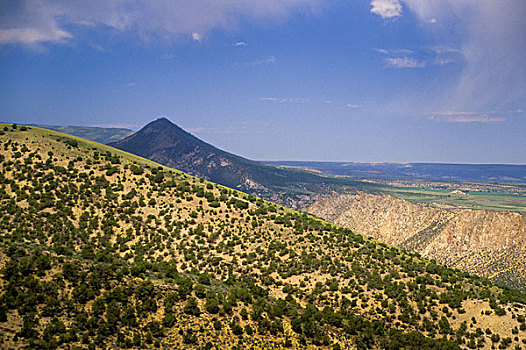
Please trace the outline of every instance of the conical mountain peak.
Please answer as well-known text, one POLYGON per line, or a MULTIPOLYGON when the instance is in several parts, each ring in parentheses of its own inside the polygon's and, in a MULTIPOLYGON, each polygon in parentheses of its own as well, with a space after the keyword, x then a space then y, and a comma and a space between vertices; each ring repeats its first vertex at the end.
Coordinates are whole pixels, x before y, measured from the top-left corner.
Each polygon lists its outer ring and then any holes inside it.
POLYGON ((207 144, 187 132, 166 118, 162 117, 149 123, 136 133, 122 140, 115 142, 110 145, 144 157, 149 157, 154 153, 159 151, 177 149, 177 151, 189 152, 193 150, 197 147, 206 148, 213 148, 213 146, 207 144))
POLYGON ((168 119, 164 117, 161 117, 149 123, 142 128, 138 133, 139 133, 144 130, 149 130, 153 129, 161 131, 175 131, 182 132, 186 134, 188 133, 185 131, 177 125, 168 119))
POLYGON ((159 163, 226 186, 239 189, 256 195, 269 192, 271 188, 282 188, 290 186, 294 183, 319 183, 322 179, 318 176, 308 173, 288 170, 246 159, 219 149, 195 137, 164 117, 153 121, 131 136, 109 145, 149 159, 159 163))

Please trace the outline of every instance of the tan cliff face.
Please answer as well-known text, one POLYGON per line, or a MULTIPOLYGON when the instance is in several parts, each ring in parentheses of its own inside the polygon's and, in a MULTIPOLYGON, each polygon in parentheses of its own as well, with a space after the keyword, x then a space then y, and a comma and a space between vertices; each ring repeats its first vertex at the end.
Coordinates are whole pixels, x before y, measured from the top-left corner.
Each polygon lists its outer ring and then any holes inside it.
POLYGON ((465 209, 445 209, 434 205, 414 203, 386 195, 376 195, 364 193, 352 194, 336 194, 321 197, 302 209, 308 212, 384 242, 417 252, 426 257, 470 273, 477 274, 513 286, 526 287, 526 215, 520 213, 465 209))

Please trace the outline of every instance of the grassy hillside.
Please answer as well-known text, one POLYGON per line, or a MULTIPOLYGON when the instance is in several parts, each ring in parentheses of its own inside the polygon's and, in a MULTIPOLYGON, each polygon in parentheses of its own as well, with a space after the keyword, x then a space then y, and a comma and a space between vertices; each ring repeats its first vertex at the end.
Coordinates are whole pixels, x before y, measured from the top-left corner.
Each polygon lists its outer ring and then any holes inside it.
POLYGON ((239 349, 327 348, 391 349, 526 348, 526 297, 518 292, 498 288, 487 281, 443 266, 315 218, 224 187, 195 178, 121 151, 89 141, 47 130, 33 128, 23 130, 4 126, 8 130, 0 133, 0 347, 52 349, 162 348, 239 349))

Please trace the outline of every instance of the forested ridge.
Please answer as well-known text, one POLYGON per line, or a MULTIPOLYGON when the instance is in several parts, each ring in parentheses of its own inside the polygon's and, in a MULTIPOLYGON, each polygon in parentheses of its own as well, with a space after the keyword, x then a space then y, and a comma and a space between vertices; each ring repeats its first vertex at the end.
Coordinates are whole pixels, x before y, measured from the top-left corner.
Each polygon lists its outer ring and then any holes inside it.
POLYGON ((454 270, 316 218, 222 186, 205 181, 118 150, 89 141, 43 129, 2 124, 0 137, 0 348, 72 349, 147 348, 252 349, 270 348, 391 349, 526 348, 526 296, 514 290, 497 287, 487 280, 454 270))

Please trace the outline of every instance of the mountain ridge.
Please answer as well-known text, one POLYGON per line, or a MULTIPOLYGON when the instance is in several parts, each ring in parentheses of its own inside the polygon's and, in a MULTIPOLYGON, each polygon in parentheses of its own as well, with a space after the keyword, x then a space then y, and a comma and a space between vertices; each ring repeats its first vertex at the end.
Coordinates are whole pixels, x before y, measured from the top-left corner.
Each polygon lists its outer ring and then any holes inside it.
MULTIPOLYGON (((317 186, 327 181, 326 178, 306 171, 295 169, 287 169, 273 165, 248 159, 222 150, 199 139, 165 118, 160 118, 149 123, 136 133, 122 140, 108 144, 111 146, 150 159, 166 166, 172 167, 188 173, 192 175, 252 194, 261 196, 270 195, 281 192, 285 189, 300 193, 310 190, 305 186, 317 186)), ((353 181, 333 179, 334 183, 353 183, 353 181)), ((367 184, 361 185, 375 187, 367 184)))
POLYGON ((50 130, 52 130, 79 137, 97 142, 103 144, 109 144, 107 143, 118 141, 134 133, 131 129, 115 127, 104 127, 82 126, 73 125, 61 126, 54 125, 34 124, 25 124, 28 126, 33 126, 50 130))

